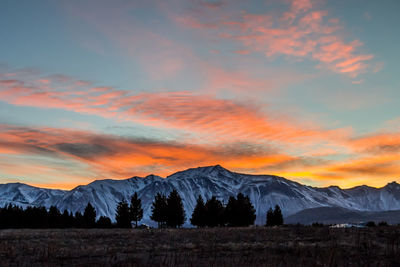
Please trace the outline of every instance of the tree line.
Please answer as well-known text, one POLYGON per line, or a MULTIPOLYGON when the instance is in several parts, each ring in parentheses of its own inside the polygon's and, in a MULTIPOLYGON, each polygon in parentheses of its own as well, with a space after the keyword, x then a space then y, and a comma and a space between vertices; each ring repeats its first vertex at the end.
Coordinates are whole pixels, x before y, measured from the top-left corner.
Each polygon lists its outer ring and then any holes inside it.
POLYGON ((198 197, 197 202, 190 220, 192 225, 199 227, 207 227, 228 226, 232 227, 253 225, 256 218, 255 210, 249 198, 241 193, 239 193, 236 198, 232 196, 229 199, 225 207, 223 203, 214 196, 205 202, 204 201, 201 196, 198 197))
POLYGON ((83 213, 77 212, 74 214, 65 210, 62 214, 57 207, 51 206, 48 210, 44 207, 40 207, 28 206, 25 210, 21 207, 10 204, 0 209, 0 228, 75 228, 108 228, 112 226, 111 220, 107 217, 101 216, 96 222, 96 209, 89 203, 88 203, 83 213))
MULTIPOLYGON (((96 221, 96 210, 89 202, 83 213, 77 212, 73 213, 66 210, 62 213, 55 206, 51 206, 48 210, 44 207, 28 207, 24 209, 18 206, 10 205, 0 208, 0 228, 109 228, 113 227, 122 228, 132 228, 132 221, 136 228, 143 217, 143 211, 141 200, 135 192, 128 203, 124 199, 118 203, 116 209, 115 223, 114 225, 109 217, 102 216, 96 221)), ((231 196, 225 205, 214 196, 205 201, 199 194, 197 201, 190 219, 190 223, 198 228, 207 227, 222 227, 226 226, 233 227, 246 226, 253 225, 256 218, 255 209, 248 196, 239 193, 236 197, 231 196)), ((177 191, 173 189, 168 196, 157 193, 152 203, 150 218, 157 223, 159 228, 177 228, 182 226, 186 220, 186 216, 181 197, 177 191)), ((266 215, 266 226, 283 225, 283 218, 280 207, 277 205, 274 210, 269 209, 266 215)))

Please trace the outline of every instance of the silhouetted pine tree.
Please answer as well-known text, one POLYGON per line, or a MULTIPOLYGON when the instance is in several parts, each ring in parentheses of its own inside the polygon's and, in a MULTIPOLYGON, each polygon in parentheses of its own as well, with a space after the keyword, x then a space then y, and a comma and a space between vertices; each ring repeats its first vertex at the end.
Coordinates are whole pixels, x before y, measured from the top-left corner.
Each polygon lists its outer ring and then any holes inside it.
POLYGON ((43 207, 38 207, 37 210, 38 216, 40 221, 39 226, 40 224, 39 228, 48 228, 49 222, 48 216, 48 212, 46 208, 42 206, 43 207))
MULTIPOLYGON (((29 206, 24 209, 10 204, 0 209, 0 228, 70 228, 74 227, 79 228, 85 227, 90 228, 97 226, 92 222, 95 221, 96 213, 94 209, 90 204, 86 207, 84 216, 79 212, 75 212, 75 216, 66 210, 61 214, 57 207, 51 206, 48 212, 45 207, 39 207, 29 206)), ((111 219, 107 218, 110 222, 111 226, 111 219)))
POLYGON ((5 223, 6 213, 4 212, 4 208, 0 208, 0 229, 4 229, 5 227, 5 223))
POLYGON ((96 223, 96 227, 99 228, 112 228, 112 224, 111 219, 105 216, 101 216, 96 223))
POLYGON ((224 207, 221 201, 217 200, 215 196, 214 195, 211 199, 207 200, 206 205, 205 203, 206 213, 206 221, 205 219, 206 226, 213 227, 219 226, 223 226, 224 224, 224 207))
POLYGON ((255 219, 256 217, 254 208, 248 196, 244 196, 242 193, 238 193, 237 198, 230 197, 225 209, 225 217, 226 221, 229 226, 248 226, 254 224, 255 219))
POLYGON ((238 218, 237 210, 238 206, 237 201, 234 196, 230 196, 227 204, 224 211, 224 218, 228 225, 229 226, 238 226, 238 218))
POLYGON ((63 214, 61 216, 61 227, 64 228, 69 228, 73 227, 73 216, 71 219, 72 214, 71 214, 66 210, 64 210, 63 214))
POLYGON ((133 196, 131 198, 129 210, 130 212, 131 220, 135 221, 135 225, 137 228, 138 224, 138 220, 139 221, 142 219, 143 215, 143 211, 141 203, 141 199, 139 198, 138 197, 137 193, 135 192, 133 196))
POLYGON ((276 205, 274 210, 272 210, 272 208, 269 209, 266 216, 266 226, 278 226, 283 224, 283 216, 280 208, 279 205, 276 205))
POLYGON ((130 228, 132 227, 131 222, 128 203, 124 200, 122 200, 122 201, 118 203, 116 211, 116 217, 115 217, 117 224, 116 222, 117 227, 122 228, 130 228))
POLYGON ((11 215, 10 208, 11 204, 7 205, 6 205, 1 209, 0 214, 0 227, 3 229, 10 228, 11 220, 11 215))
POLYGON ((24 217, 24 212, 22 208, 18 206, 15 206, 11 204, 9 204, 9 205, 3 208, 2 213, 0 219, 0 223, 2 228, 20 228, 25 226, 23 225, 27 222, 24 217))
POLYGON ((266 219, 266 226, 274 226, 275 224, 274 217, 274 213, 272 209, 273 208, 269 208, 268 212, 267 210, 266 219))
POLYGON ((53 206, 52 206, 49 208, 48 217, 49 228, 60 228, 61 226, 61 214, 57 207, 53 206))
POLYGON ((48 213, 47 215, 47 210, 43 207, 33 207, 29 206, 23 211, 24 217, 23 221, 24 219, 23 227, 30 228, 48 228, 47 219, 48 213))
POLYGON ((92 228, 95 226, 96 220, 96 211, 94 207, 92 206, 90 202, 89 202, 86 207, 84 211, 83 217, 84 221, 84 227, 87 228, 92 228))
POLYGON ((198 227, 204 227, 206 224, 206 211, 205 204, 203 198, 199 194, 196 205, 193 211, 192 216, 190 220, 191 224, 198 227))
POLYGON ((84 226, 84 219, 82 214, 80 213, 82 212, 77 211, 76 213, 75 211, 74 227, 77 228, 83 228, 84 226))
POLYGON ((150 218, 154 221, 158 223, 158 228, 162 228, 165 224, 167 220, 167 197, 159 193, 155 196, 155 197, 151 207, 152 213, 150 218))
POLYGON ((256 218, 255 210, 248 196, 244 196, 241 192, 237 195, 236 206, 236 222, 235 220, 236 226, 246 226, 253 225, 256 218))
POLYGON ((283 224, 283 216, 280 208, 279 205, 276 205, 274 211, 274 219, 275 225, 279 225, 278 226, 283 224))
POLYGON ((75 226, 75 222, 76 220, 73 213, 70 211, 69 214, 69 224, 68 228, 74 228, 75 226))
POLYGON ((368 221, 366 224, 367 227, 376 227, 376 223, 373 221, 368 221))
POLYGON ((186 218, 185 213, 185 209, 184 211, 182 200, 180 196, 176 190, 174 189, 169 195, 167 199, 167 219, 166 224, 170 227, 175 227, 173 228, 179 227, 184 224, 186 218))

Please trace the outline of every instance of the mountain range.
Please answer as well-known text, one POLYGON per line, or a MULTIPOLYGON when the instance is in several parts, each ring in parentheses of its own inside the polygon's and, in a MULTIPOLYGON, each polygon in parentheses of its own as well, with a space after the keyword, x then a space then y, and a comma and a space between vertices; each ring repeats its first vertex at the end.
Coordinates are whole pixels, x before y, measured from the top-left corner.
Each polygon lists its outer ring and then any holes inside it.
POLYGON ((386 222, 389 224, 399 224, 400 220, 400 210, 376 211, 368 211, 352 210, 340 207, 320 207, 318 208, 314 208, 306 209, 289 216, 285 218, 285 223, 290 224, 296 224, 298 223, 307 225, 311 224, 315 222, 326 224, 335 224, 352 223, 356 224, 361 223, 365 223, 371 221, 373 221, 377 223, 382 222, 386 222))
POLYGON ((264 224, 266 211, 277 204, 281 207, 284 217, 290 218, 291 222, 296 222, 295 214, 300 214, 297 220, 301 221, 301 214, 307 210, 316 214, 321 213, 317 208, 338 208, 361 213, 389 211, 400 210, 400 185, 395 182, 390 183, 383 187, 376 188, 363 185, 347 189, 342 189, 336 186, 325 187, 321 188, 304 185, 281 177, 270 175, 254 175, 232 172, 220 166, 220 165, 188 169, 184 171, 177 172, 165 178, 154 175, 143 177, 134 177, 123 180, 97 180, 86 185, 80 185, 71 190, 45 189, 19 183, 0 184, 0 207, 10 203, 24 207, 29 206, 57 206, 61 211, 66 210, 74 212, 83 210, 89 201, 95 208, 98 216, 107 216, 114 220, 117 203, 123 199, 128 201, 133 193, 137 192, 142 201, 144 216, 142 222, 152 225, 155 223, 150 220, 151 206, 155 194, 159 192, 168 195, 174 188, 178 191, 182 198, 187 219, 187 226, 199 194, 206 200, 214 196, 226 203, 230 196, 235 196, 240 192, 249 196, 256 210, 256 224, 264 224))

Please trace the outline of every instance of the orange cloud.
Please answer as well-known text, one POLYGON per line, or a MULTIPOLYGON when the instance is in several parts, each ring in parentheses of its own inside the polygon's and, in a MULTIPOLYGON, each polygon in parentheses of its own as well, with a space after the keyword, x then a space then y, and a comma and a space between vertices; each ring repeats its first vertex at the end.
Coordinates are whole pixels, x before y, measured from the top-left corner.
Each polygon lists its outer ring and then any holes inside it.
MULTIPOLYGON (((18 172, 18 159, 28 165, 30 170, 38 177, 45 175, 55 177, 56 170, 68 173, 68 179, 75 179, 79 185, 79 177, 89 177, 85 181, 102 178, 124 178, 134 175, 144 175, 150 172, 165 175, 184 168, 204 165, 221 164, 233 170, 256 173, 269 173, 283 175, 297 180, 308 179, 347 186, 355 181, 367 181, 385 175, 391 180, 398 170, 397 158, 400 150, 400 141, 398 132, 378 133, 368 136, 353 138, 351 129, 343 128, 328 130, 318 125, 299 123, 292 119, 267 112, 254 102, 223 99, 210 94, 200 95, 189 92, 134 93, 109 87, 100 87, 90 83, 63 76, 46 77, 47 83, 40 82, 41 75, 30 73, 27 78, 20 74, 14 75, 11 81, 7 75, 0 75, 0 100, 17 105, 57 108, 88 114, 136 122, 146 126, 154 126, 164 130, 168 128, 183 131, 185 138, 173 141, 165 142, 161 140, 137 138, 124 138, 117 136, 66 129, 20 127, 9 125, 0 125, 0 165, 3 175, 26 175, 22 172, 18 172), (25 158, 33 155, 36 162, 26 163, 25 158), (14 163, 9 162, 10 158, 14 159, 14 163), (1 155, 8 156, 2 159, 1 155), (333 160, 336 155, 339 159, 333 160)), ((216 78, 212 81, 216 87, 223 82, 225 73, 216 72, 216 78)), ((381 185, 388 180, 382 179, 373 183, 381 185)))
MULTIPOLYGON (((217 98, 212 95, 199 95, 189 92, 142 93, 135 95, 123 90, 119 90, 109 87, 95 87, 86 82, 83 86, 77 86, 75 80, 61 87, 54 80, 45 86, 21 79, 0 88, 0 100, 16 105, 64 109, 77 112, 131 121, 154 127, 178 129, 191 133, 195 132, 201 138, 208 138, 218 142, 247 140, 260 143, 273 142, 300 144, 314 143, 320 141, 340 139, 346 137, 349 133, 348 129, 324 130, 317 126, 303 127, 292 121, 269 117, 253 102, 238 102, 231 100, 217 98)), ((222 86, 227 79, 226 73, 215 70, 215 78, 210 80, 210 84, 215 87, 222 86)), ((237 81, 237 85, 242 86, 240 77, 237 81)))
POLYGON ((382 154, 392 154, 400 156, 400 132, 386 132, 388 133, 373 134, 355 139, 350 140, 350 145, 356 152, 361 153, 376 154, 382 156, 382 154))
MULTIPOLYGON (((312 160, 317 160, 316 164, 309 165, 304 169, 305 165, 294 168, 279 168, 284 176, 296 179, 302 176, 317 181, 322 185, 330 185, 334 184, 346 187, 350 187, 362 184, 366 184, 372 186, 382 186, 389 182, 399 179, 400 167, 400 132, 377 133, 362 137, 348 139, 346 145, 349 151, 345 159, 341 159, 325 161, 318 161, 319 155, 312 155, 312 160)), ((291 162, 288 162, 284 165, 287 165, 291 162)))
POLYGON ((171 141, 166 142, 162 140, 115 136, 69 129, 23 127, 3 124, 0 129, 0 145, 0 166, 3 177, 8 175, 17 176, 36 177, 29 183, 41 186, 40 177, 49 177, 47 186, 55 185, 60 186, 63 181, 67 181, 61 188, 67 188, 92 179, 111 178, 126 178, 135 175, 146 175, 150 173, 155 173, 164 176, 182 169, 196 166, 220 164, 232 170, 258 174, 263 173, 274 174, 300 181, 304 179, 309 179, 322 185, 335 184, 346 187, 362 183, 380 186, 396 178, 400 170, 398 158, 400 149, 398 135, 387 135, 373 136, 355 139, 347 139, 347 145, 355 150, 355 154, 350 154, 348 159, 334 160, 324 159, 336 151, 315 149, 316 154, 308 156, 296 156, 267 145, 254 142, 243 143, 226 141, 218 144, 201 144, 171 141))
POLYGON ((398 155, 387 155, 381 156, 367 156, 340 162, 332 163, 326 166, 311 170, 316 180, 325 181, 325 184, 332 184, 336 183, 345 187, 350 187, 363 184, 374 186, 383 186, 389 182, 396 180, 398 180, 400 171, 400 165, 398 159, 398 155))
POLYGON ((27 163, 26 172, 20 171, 15 163, 10 163, 9 157, 5 162, 0 158, 1 171, 9 174, 30 176, 28 172, 36 176, 41 172, 41 176, 59 171, 60 177, 64 179, 68 176, 78 181, 80 177, 113 178, 125 178, 135 175, 145 175, 156 170, 158 174, 165 175, 184 168, 189 167, 222 163, 229 168, 260 168, 283 162, 294 157, 281 154, 277 151, 253 144, 234 143, 227 145, 214 146, 210 145, 199 145, 179 143, 137 138, 125 138, 117 136, 97 134, 69 129, 19 127, 10 125, 0 125, 0 140, 10 140, 10 142, 0 142, 0 153, 10 153, 24 156, 35 155, 36 162, 29 163, 25 160, 19 162, 19 167, 27 163), (58 159, 64 163, 54 165, 53 161, 58 159), (79 164, 79 172, 74 171, 79 164))

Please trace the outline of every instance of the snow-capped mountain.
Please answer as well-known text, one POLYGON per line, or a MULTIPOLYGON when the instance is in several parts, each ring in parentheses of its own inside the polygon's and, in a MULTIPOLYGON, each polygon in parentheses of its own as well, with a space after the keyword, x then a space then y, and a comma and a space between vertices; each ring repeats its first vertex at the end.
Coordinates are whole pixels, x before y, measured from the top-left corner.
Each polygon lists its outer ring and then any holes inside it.
POLYGON ((44 206, 48 207, 52 205, 60 199, 67 191, 55 189, 47 189, 35 187, 28 185, 20 183, 11 183, 7 184, 0 184, 0 208, 10 203, 16 205, 23 207, 30 206, 44 206))
POLYGON ((240 192, 249 196, 256 210, 257 217, 256 224, 265 224, 265 214, 268 209, 278 204, 282 209, 284 216, 288 216, 305 209, 324 207, 340 207, 352 210, 371 211, 400 210, 400 185, 395 182, 389 184, 381 188, 376 188, 365 186, 360 186, 349 189, 341 189, 335 186, 320 188, 311 187, 280 177, 269 175, 251 175, 232 172, 220 166, 214 166, 195 168, 175 173, 165 178, 153 175, 142 178, 136 177, 124 180, 98 180, 86 185, 79 186, 69 191, 36 188, 23 184, 0 184, 0 205, 11 203, 24 206, 29 205, 47 206, 55 205, 62 211, 66 209, 73 212, 82 211, 88 202, 92 203, 96 209, 98 216, 104 215, 114 219, 116 204, 123 199, 128 200, 135 191, 142 200, 144 212, 143 222, 153 224, 150 220, 151 206, 155 194, 159 192, 167 195, 175 188, 181 195, 186 213, 186 217, 190 218, 199 194, 205 199, 215 196, 226 203, 230 196, 235 196, 240 192))

